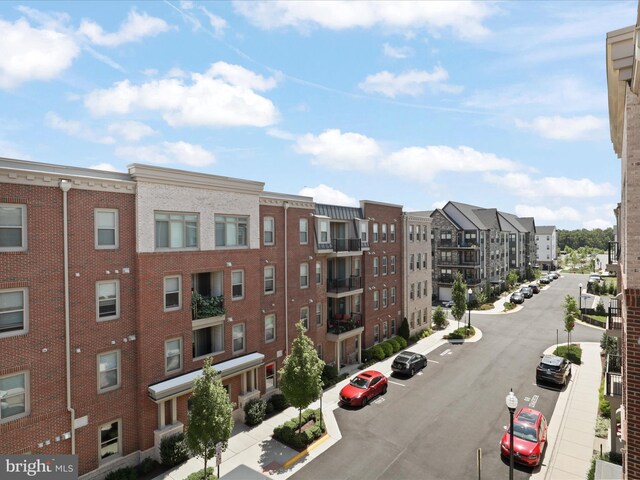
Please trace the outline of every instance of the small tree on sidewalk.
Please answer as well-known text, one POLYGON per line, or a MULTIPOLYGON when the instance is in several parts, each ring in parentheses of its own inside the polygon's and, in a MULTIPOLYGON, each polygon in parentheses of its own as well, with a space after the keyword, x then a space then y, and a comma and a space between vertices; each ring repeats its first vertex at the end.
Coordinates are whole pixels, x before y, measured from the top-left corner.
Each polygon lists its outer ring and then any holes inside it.
POLYGON ((452 287, 452 297, 453 305, 451 309, 451 314, 458 322, 458 328, 460 319, 464 316, 467 310, 467 285, 464 281, 462 275, 458 271, 452 287))
POLYGON ((283 366, 279 372, 280 376, 280 388, 285 397, 291 405, 299 409, 299 416, 300 432, 302 428, 302 410, 308 406, 311 402, 319 398, 323 388, 322 374, 325 363, 318 356, 312 340, 306 336, 304 324, 301 320, 295 325, 299 335, 292 343, 291 353, 284 359, 283 366))
POLYGON ((433 322, 434 326, 438 329, 441 329, 445 327, 446 323, 446 314, 441 306, 438 306, 434 311, 432 317, 433 322))
POLYGON ((569 350, 570 344, 570 338, 571 332, 575 325, 575 321, 579 314, 579 310, 575 298, 571 295, 567 294, 565 297, 565 301, 563 305, 564 313, 563 319, 565 330, 568 335, 568 340, 567 347, 569 350))
POLYGON ((232 416, 233 406, 216 370, 212 367, 210 357, 204 363, 202 375, 195 379, 191 398, 192 406, 188 414, 189 423, 185 436, 186 444, 192 454, 202 456, 204 460, 204 479, 208 478, 207 473, 207 461, 215 455, 217 443, 222 443, 223 451, 226 447, 232 431, 234 423, 232 416))

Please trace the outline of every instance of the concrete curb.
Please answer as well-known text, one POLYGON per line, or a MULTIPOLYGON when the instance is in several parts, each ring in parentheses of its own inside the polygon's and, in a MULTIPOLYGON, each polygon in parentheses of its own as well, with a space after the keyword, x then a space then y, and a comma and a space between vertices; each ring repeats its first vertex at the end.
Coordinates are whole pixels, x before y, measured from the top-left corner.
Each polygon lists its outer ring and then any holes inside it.
POLYGON ((313 450, 318 447, 323 443, 330 438, 329 434, 325 433, 325 434, 302 451, 284 463, 283 466, 284 469, 288 469, 292 465, 302 458, 306 456, 313 450))

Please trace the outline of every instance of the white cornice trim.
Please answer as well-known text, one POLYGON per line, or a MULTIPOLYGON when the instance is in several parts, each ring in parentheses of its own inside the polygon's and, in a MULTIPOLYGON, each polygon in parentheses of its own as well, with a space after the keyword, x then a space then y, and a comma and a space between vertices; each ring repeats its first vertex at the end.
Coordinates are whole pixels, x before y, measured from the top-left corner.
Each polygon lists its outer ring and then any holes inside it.
POLYGON ((262 192, 259 199, 260 205, 278 206, 283 207, 285 203, 288 203, 290 208, 299 208, 315 210, 315 204, 311 197, 302 196, 270 192, 262 192))
POLYGON ((136 190, 136 183, 131 181, 97 177, 90 177, 53 172, 47 172, 32 170, 26 170, 0 167, 0 183, 6 183, 46 187, 53 187, 58 188, 60 180, 71 180, 74 189, 111 192, 135 194, 136 190))

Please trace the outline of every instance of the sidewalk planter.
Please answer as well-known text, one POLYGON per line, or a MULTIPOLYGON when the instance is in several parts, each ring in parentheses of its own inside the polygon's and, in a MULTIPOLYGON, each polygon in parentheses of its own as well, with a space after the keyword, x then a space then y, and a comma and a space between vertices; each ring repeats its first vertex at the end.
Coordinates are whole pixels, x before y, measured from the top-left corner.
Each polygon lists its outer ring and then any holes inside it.
POLYGON ((299 431, 300 429, 299 417, 297 416, 274 429, 274 438, 292 448, 299 451, 303 450, 326 432, 326 424, 320 425, 320 410, 308 409, 302 412, 302 432, 299 431), (307 425, 312 421, 314 425, 307 425))

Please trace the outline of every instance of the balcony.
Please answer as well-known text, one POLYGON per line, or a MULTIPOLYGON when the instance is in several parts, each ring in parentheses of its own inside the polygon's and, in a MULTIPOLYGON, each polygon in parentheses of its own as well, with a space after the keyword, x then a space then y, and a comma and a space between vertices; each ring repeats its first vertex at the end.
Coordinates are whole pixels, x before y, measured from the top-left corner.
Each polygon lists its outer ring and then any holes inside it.
POLYGON ((610 302, 606 329, 608 335, 619 337, 622 329, 622 310, 619 303, 619 299, 612 299, 610 302))
POLYGON ((362 249, 362 242, 360 238, 337 238, 332 240, 332 247, 334 252, 360 252, 362 249))
MULTIPOLYGON (((441 275, 436 277, 437 282, 441 284, 453 284, 456 277, 451 275, 441 275)), ((469 286, 474 285, 479 285, 481 281, 477 278, 471 277, 463 277, 463 281, 469 286)))
POLYGON ((622 397, 622 385, 623 387, 621 368, 621 363, 622 357, 618 355, 607 355, 605 379, 605 395, 613 397, 622 397))
POLYGON ((327 280, 327 294, 331 297, 348 295, 362 290, 362 276, 351 276, 344 278, 335 278, 327 280))
POLYGON ((194 291, 192 294, 191 307, 192 305, 192 320, 197 320, 221 316, 225 315, 226 311, 224 307, 224 296, 206 296, 194 291))
POLYGON ((353 313, 351 314, 337 314, 329 318, 327 324, 327 339, 333 341, 341 341, 361 333, 364 329, 363 319, 361 314, 353 313))
POLYGON ((433 243, 439 248, 448 249, 477 249, 478 247, 477 242, 469 241, 440 240, 433 243))
POLYGON ((619 274, 619 265, 620 249, 619 242, 608 242, 608 262, 606 268, 606 270, 612 273, 619 274))

